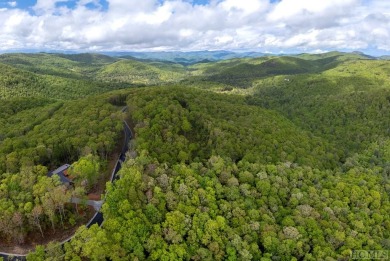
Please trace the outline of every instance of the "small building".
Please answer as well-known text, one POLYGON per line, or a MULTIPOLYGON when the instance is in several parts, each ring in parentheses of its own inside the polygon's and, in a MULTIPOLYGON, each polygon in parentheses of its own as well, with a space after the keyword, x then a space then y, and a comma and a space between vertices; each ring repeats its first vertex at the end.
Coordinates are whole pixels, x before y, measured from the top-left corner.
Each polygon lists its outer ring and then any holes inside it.
POLYGON ((61 183, 67 186, 69 186, 73 184, 72 180, 68 178, 67 171, 69 169, 71 165, 69 164, 65 164, 51 172, 49 172, 47 176, 50 177, 51 177, 54 175, 58 175, 60 179, 61 183))

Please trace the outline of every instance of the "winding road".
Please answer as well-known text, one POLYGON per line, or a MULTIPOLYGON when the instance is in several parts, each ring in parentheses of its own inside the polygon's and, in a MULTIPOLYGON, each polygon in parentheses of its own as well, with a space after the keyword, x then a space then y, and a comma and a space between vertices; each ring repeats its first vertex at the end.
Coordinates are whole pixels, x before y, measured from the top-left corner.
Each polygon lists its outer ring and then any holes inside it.
POLYGON ((100 211, 100 209, 102 205, 104 202, 103 200, 98 201, 94 200, 86 200, 84 201, 83 199, 72 197, 70 201, 70 203, 79 204, 85 203, 86 205, 91 206, 93 207, 95 211, 100 211))
MULTIPOLYGON (((123 121, 124 128, 124 132, 125 136, 121 152, 112 171, 110 179, 110 183, 120 178, 117 174, 121 168, 123 163, 126 158, 126 153, 129 148, 129 141, 134 137, 129 126, 126 121, 123 121)), ((96 212, 94 215, 86 225, 88 228, 95 224, 101 226, 104 221, 103 215, 100 211, 101 206, 104 202, 104 200, 100 201, 96 201, 88 200, 87 205, 93 206, 96 212)), ((2 258, 6 261, 25 261, 27 255, 20 255, 9 253, 0 252, 0 259, 2 258)), ((61 242, 60 241, 60 246, 70 241, 74 236, 73 234, 72 236, 61 242)), ((124 112, 127 110, 127 106, 120 111, 124 112)), ((73 202, 79 199, 72 199, 73 203, 80 203, 78 202, 73 202)))

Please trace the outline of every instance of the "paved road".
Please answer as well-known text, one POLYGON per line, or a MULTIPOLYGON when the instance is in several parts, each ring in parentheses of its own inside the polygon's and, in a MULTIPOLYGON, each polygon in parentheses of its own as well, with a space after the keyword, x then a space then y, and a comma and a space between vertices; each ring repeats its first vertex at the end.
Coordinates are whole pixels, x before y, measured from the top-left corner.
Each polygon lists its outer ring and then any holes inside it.
POLYGON ((104 201, 102 200, 98 201, 92 200, 85 200, 78 198, 72 197, 70 201, 70 203, 78 204, 82 204, 82 203, 93 207, 95 210, 96 211, 100 211, 100 209, 104 201))

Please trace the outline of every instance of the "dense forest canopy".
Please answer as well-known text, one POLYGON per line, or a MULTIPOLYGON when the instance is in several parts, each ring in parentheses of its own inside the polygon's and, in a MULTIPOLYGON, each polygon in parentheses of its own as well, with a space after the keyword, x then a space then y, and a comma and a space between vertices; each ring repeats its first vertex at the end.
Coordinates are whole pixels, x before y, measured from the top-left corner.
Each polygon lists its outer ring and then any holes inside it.
POLYGON ((333 52, 319 55, 269 56, 197 63, 157 61, 89 54, 70 55, 56 54, 14 54, 0 55, 0 150, 0 244, 21 245, 32 233, 45 235, 77 224, 78 212, 69 201, 71 196, 85 197, 108 166, 108 160, 121 138, 122 120, 126 119, 135 133, 117 181, 106 184, 106 197, 102 209, 104 226, 80 227, 72 240, 64 245, 39 246, 27 256, 28 260, 52 260, 59 257, 66 260, 276 260, 349 260, 353 250, 390 250, 390 63, 360 54, 333 52), (47 178, 47 172, 65 163, 73 164, 69 174, 74 175, 75 186, 67 189, 57 178, 47 178), (120 111, 126 104, 127 112, 120 111))
POLYGON ((74 177, 75 185, 74 190, 68 190, 59 182, 46 176, 48 172, 66 163, 81 161, 86 158, 87 163, 105 162, 107 155, 112 152, 119 139, 122 128, 120 110, 115 106, 107 102, 110 97, 102 96, 78 101, 59 102, 53 100, 17 98, 6 101, 2 104, 0 147, 0 229, 1 243, 11 242, 22 243, 28 238, 30 233, 40 230, 43 236, 48 220, 54 229, 56 224, 63 224, 62 217, 67 218, 71 224, 75 218, 73 214, 66 212, 65 205, 70 194, 77 192, 77 187, 82 188, 87 192, 98 178, 93 180, 83 175, 87 175, 86 170, 74 177), (82 180, 87 178, 89 182, 88 186, 81 186, 82 180), (60 215, 56 215, 57 211, 60 215))

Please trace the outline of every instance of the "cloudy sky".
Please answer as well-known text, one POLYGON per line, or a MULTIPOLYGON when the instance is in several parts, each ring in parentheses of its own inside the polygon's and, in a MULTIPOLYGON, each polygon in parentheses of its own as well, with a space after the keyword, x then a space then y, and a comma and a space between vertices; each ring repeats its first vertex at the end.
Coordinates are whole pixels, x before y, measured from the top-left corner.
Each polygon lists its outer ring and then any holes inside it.
POLYGON ((353 51, 355 50, 377 55, 390 53, 390 0, 384 0, 10 0, 0 0, 0 51, 23 50, 121 51, 218 50, 254 51, 278 53, 309 52, 320 52, 332 50, 353 51))

